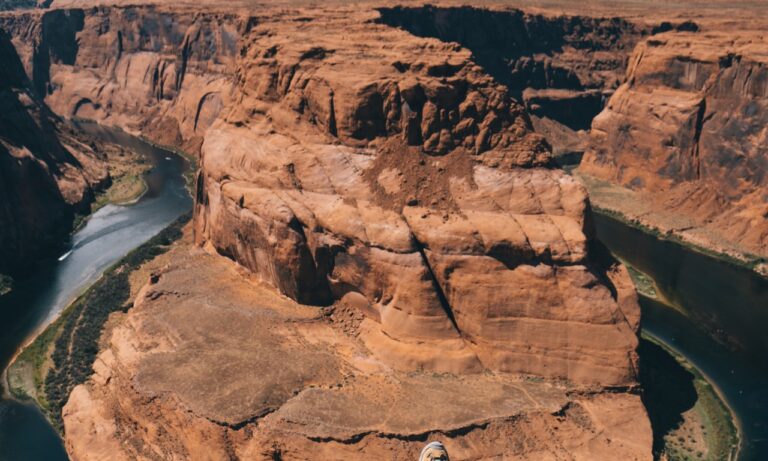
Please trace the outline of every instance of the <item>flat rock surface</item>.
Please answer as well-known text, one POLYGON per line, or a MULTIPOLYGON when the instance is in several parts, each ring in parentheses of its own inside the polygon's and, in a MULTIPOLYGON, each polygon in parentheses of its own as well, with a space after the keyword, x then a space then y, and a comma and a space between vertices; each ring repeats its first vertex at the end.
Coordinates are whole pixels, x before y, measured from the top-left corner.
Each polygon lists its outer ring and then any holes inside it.
POLYGON ((326 450, 341 442, 340 454, 352 447, 360 455, 385 450, 396 458, 418 450, 421 438, 433 433, 454 434, 448 442, 458 459, 488 455, 496 450, 527 460, 564 451, 600 457, 602 453, 622 453, 622 459, 646 459, 647 445, 634 434, 623 432, 622 425, 643 422, 644 412, 638 396, 626 394, 583 394, 562 384, 500 373, 464 375, 398 372, 370 354, 355 334, 358 315, 341 305, 330 311, 296 304, 248 275, 234 263, 183 244, 164 257, 164 267, 153 272, 160 278, 140 289, 133 310, 113 317, 91 381, 75 389, 64 411, 68 450, 77 459, 95 459, 107 452, 113 460, 166 456, 178 459, 203 448, 215 458, 229 450, 251 459, 263 459, 266 447, 275 447, 288 459, 303 459, 303 453, 315 453, 316 459, 333 459, 326 450), (506 432, 519 442, 498 444, 491 438, 506 432), (384 448, 381 443, 389 439, 399 441, 384 448))
POLYGON ((113 343, 117 361, 125 355, 136 367, 135 384, 137 390, 150 395, 172 394, 187 408, 202 417, 234 426, 275 411, 270 417, 301 426, 313 437, 348 438, 369 431, 398 434, 418 434, 437 428, 448 430, 493 418, 534 410, 557 411, 566 401, 565 387, 531 382, 508 376, 483 374, 466 376, 395 373, 374 358, 356 341, 340 333, 318 308, 300 306, 278 295, 267 286, 249 281, 236 273, 231 263, 202 253, 183 260, 180 252, 156 284, 148 285, 128 319, 112 336, 114 342, 128 328, 135 329, 128 344, 113 343))

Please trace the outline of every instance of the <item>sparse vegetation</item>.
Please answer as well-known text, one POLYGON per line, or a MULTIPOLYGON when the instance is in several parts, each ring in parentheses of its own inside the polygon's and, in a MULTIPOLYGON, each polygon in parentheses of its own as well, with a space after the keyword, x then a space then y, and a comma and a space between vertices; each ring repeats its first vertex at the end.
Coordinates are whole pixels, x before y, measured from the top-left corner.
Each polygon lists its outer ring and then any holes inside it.
POLYGON ((638 292, 650 298, 656 298, 658 295, 655 284, 652 278, 628 264, 624 262, 625 266, 626 266, 634 284, 638 292))
POLYGON ((93 213, 108 204, 115 204, 120 205, 133 203, 143 196, 148 188, 143 176, 152 168, 147 159, 142 155, 118 145, 114 144, 103 143, 101 147, 106 151, 111 182, 108 188, 98 193, 90 207, 90 213, 84 215, 76 214, 73 223, 73 232, 80 230, 85 224, 93 213))
POLYGON ((663 233, 657 228, 648 226, 639 220, 630 218, 620 212, 615 210, 602 208, 592 204, 593 211, 598 214, 611 218, 659 239, 673 242, 683 246, 701 254, 737 267, 742 267, 756 272, 761 273, 758 269, 761 265, 766 264, 766 258, 757 255, 745 253, 738 256, 715 251, 711 249, 694 244, 683 239, 673 233, 663 233))
POLYGON ((91 211, 94 212, 109 203, 116 204, 127 204, 139 199, 147 191, 147 186, 143 178, 145 173, 150 167, 146 159, 134 153, 129 160, 117 159, 110 155, 110 173, 112 180, 112 184, 102 193, 98 195, 91 207, 91 211))
POLYGON ((141 246, 134 250, 105 272, 97 282, 66 309, 61 316, 42 333, 25 349, 11 366, 8 379, 11 391, 17 398, 33 398, 47 414, 56 429, 62 431, 61 411, 74 387, 85 382, 91 374, 91 368, 98 351, 98 342, 104 325, 111 313, 129 309, 130 286, 129 279, 130 273, 144 263, 167 251, 170 244, 182 236, 182 227, 191 219, 191 214, 186 214, 141 246), (33 379, 29 379, 30 372, 33 379))
POLYGON ((35 8, 37 5, 37 0, 0 0, 0 11, 7 11, 17 9, 26 9, 35 8))
POLYGON ((11 277, 4 274, 0 274, 0 296, 4 295, 8 293, 12 290, 13 284, 13 280, 11 277))
POLYGON ((732 459, 738 445, 738 437, 732 414, 715 390, 699 371, 680 356, 652 338, 644 336, 640 344, 641 368, 640 380, 644 389, 643 400, 648 410, 654 434, 654 457, 674 461, 704 460, 721 461, 732 459))

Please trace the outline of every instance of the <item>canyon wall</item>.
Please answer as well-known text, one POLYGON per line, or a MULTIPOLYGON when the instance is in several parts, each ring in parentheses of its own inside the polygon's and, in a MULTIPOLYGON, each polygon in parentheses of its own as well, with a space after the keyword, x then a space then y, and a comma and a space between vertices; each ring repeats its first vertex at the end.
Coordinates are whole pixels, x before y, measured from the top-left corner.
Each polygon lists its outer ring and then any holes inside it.
POLYGON ((407 6, 380 8, 382 23, 402 28, 418 36, 438 38, 445 41, 458 43, 472 52, 474 60, 498 81, 506 85, 513 97, 523 103, 531 116, 537 131, 545 134, 556 155, 582 151, 586 148, 587 134, 592 120, 603 108, 605 102, 622 82, 629 56, 638 40, 652 32, 652 27, 636 24, 620 18, 595 18, 587 16, 576 16, 533 14, 515 10, 498 10, 467 7, 407 6))
POLYGON ((626 214, 706 247, 725 252, 750 253, 764 257, 768 254, 768 199, 766 192, 768 161, 765 145, 766 101, 768 74, 765 69, 764 40, 759 32, 742 31, 738 34, 715 31, 708 32, 666 32, 645 40, 634 51, 625 81, 593 123, 591 147, 579 171, 646 194, 647 210, 626 210, 626 214))
MULTIPOLYGON (((650 459, 650 426, 636 390, 639 307, 628 275, 593 238, 587 192, 579 182, 555 167, 551 149, 514 95, 524 89, 488 72, 468 47, 392 27, 383 10, 362 7, 262 8, 257 16, 156 6, 59 10, 20 14, 8 25, 30 83, 57 113, 117 125, 157 141, 200 153, 193 227, 195 243, 216 257, 187 248, 175 262, 154 274, 122 326, 107 330, 93 380, 75 389, 64 412, 67 449, 77 459, 156 457, 180 459, 205 447, 220 458, 298 459, 312 452, 315 458, 334 459, 339 451, 369 456, 386 449, 410 457, 432 435, 454 440, 462 457, 492 457, 512 453, 524 460, 570 455, 578 459, 650 459), (458 389, 475 389, 444 413, 431 411, 463 393, 458 389), (429 400, 423 389, 439 389, 442 397, 429 400), (498 406, 471 399, 490 394, 498 406)), ((528 84, 538 78, 559 80, 563 70, 534 51, 518 75, 528 84)), ((613 85, 611 78, 598 77, 594 88, 613 85)))
POLYGON ((39 257, 62 241, 71 228, 75 213, 86 213, 95 189, 101 187, 108 181, 108 172, 101 156, 96 153, 93 146, 80 141, 68 127, 42 103, 32 88, 9 35, 0 24, 0 97, 3 109, 0 113, 0 273, 16 275, 32 267, 39 257))
POLYGON ((87 119, 122 128, 162 144, 182 148, 189 153, 198 154, 205 131, 229 101, 234 81, 234 62, 240 37, 251 25, 249 18, 235 13, 216 13, 198 14, 191 11, 171 11, 158 7, 137 7, 119 8, 98 7, 91 9, 75 9, 25 13, 8 18, 8 24, 28 75, 37 91, 54 111, 63 117, 87 119))

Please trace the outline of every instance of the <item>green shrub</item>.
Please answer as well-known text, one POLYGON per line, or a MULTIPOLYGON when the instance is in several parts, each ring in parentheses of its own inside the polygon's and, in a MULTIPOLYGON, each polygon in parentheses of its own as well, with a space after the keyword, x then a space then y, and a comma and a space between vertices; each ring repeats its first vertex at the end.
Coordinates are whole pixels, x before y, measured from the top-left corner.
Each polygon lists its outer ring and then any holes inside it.
POLYGON ((44 391, 48 406, 49 416, 57 430, 62 431, 63 424, 61 411, 74 387, 85 382, 92 373, 92 365, 99 351, 98 343, 105 323, 111 313, 124 310, 130 296, 129 274, 146 262, 167 251, 170 244, 182 236, 182 228, 191 218, 191 214, 186 214, 142 245, 131 252, 109 269, 104 274, 86 293, 76 300, 61 328, 60 333, 55 342, 52 358, 54 366, 48 373, 45 379, 44 391))

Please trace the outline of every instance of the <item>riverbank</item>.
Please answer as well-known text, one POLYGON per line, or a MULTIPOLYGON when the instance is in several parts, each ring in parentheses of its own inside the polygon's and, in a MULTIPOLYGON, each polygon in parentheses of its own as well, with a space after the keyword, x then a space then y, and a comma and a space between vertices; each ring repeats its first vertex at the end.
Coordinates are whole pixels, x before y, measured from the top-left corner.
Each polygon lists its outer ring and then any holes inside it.
POLYGON ((583 182, 588 190, 593 211, 615 219, 626 225, 642 231, 655 237, 677 243, 701 254, 735 266, 748 269, 763 277, 768 279, 768 258, 751 253, 745 249, 724 240, 712 232, 700 227, 694 222, 675 213, 664 213, 652 210, 640 195, 633 191, 587 175, 580 174, 577 169, 573 174, 583 182))
MULTIPOLYGON (((749 461, 761 459, 764 429, 765 372, 760 365, 765 349, 764 325, 765 319, 766 281, 753 271, 703 254, 686 246, 604 214, 594 214, 598 238, 627 266, 640 295, 642 310, 642 332, 659 345, 641 346, 641 374, 662 367, 651 380, 656 389, 647 392, 647 407, 653 423, 657 457, 667 460, 734 459, 749 461)), ((646 388, 649 380, 647 374, 642 380, 646 388)))
POLYGON ((6 372, 6 386, 13 397, 22 400, 32 400, 39 406, 60 434, 62 430, 61 411, 72 389, 90 376, 102 328, 111 313, 129 309, 130 288, 129 277, 132 272, 146 262, 168 251, 171 245, 182 236, 182 229, 192 216, 188 213, 175 221, 161 232, 131 252, 111 267, 89 288, 63 311, 59 317, 45 328, 15 356, 6 372))
POLYGON ((674 461, 700 460, 705 461, 731 461, 737 459, 739 440, 738 420, 717 387, 706 376, 671 345, 648 333, 643 333, 639 351, 641 359, 641 370, 640 375, 644 391, 643 397, 654 431, 654 457, 674 461))
MULTIPOLYGON (((190 167, 186 169, 183 174, 190 195, 194 195, 194 186, 198 168, 198 159, 197 157, 177 148, 173 146, 158 143, 140 133, 133 136, 135 136, 142 141, 153 147, 171 152, 186 160, 190 167)), ((114 129, 119 129, 119 127, 115 127, 114 129)))
POLYGON ((182 158, 189 164, 189 168, 184 171, 183 175, 190 193, 193 194, 194 182, 198 166, 198 158, 180 149, 176 146, 159 143, 148 137, 139 131, 126 131, 123 127, 115 125, 104 125, 99 122, 89 119, 75 118, 70 120, 82 130, 92 134, 99 133, 104 134, 104 130, 122 134, 135 138, 153 148, 160 149, 175 154, 182 158))
POLYGON ((102 191, 98 192, 91 206, 88 214, 76 214, 72 228, 73 234, 82 228, 91 216, 106 205, 128 206, 137 203, 150 190, 145 178, 152 168, 146 157, 136 150, 122 146, 119 139, 109 139, 121 135, 133 138, 145 144, 151 148, 158 149, 172 153, 184 159, 189 165, 182 173, 187 190, 191 197, 194 193, 194 183, 198 162, 196 157, 174 147, 156 143, 139 132, 135 133, 127 131, 120 126, 104 125, 94 120, 78 118, 73 118, 68 121, 82 132, 94 137, 105 151, 111 180, 110 186, 102 191))
MULTIPOLYGON (((75 232, 64 246, 25 277, 15 279, 12 293, 0 297, 0 367, 3 371, 0 383, 7 384, 7 367, 13 361, 20 363, 19 356, 24 353, 26 365, 13 369, 18 372, 13 381, 16 394, 28 395, 24 402, 5 393, 0 400, 0 459, 42 459, 63 461, 67 459, 61 439, 51 421, 55 419, 53 392, 58 387, 62 395, 68 392, 66 384, 80 373, 69 359, 56 364, 58 344, 65 341, 63 332, 70 321, 76 336, 98 337, 98 328, 90 321, 108 313, 95 311, 105 310, 113 295, 101 306, 79 303, 72 307, 72 300, 82 300, 86 292, 93 293, 95 283, 120 282, 119 277, 102 277, 106 272, 111 274, 116 264, 166 228, 181 215, 190 211, 193 204, 184 175, 189 163, 171 152, 156 148, 126 133, 94 125, 87 142, 118 145, 138 153, 151 165, 143 177, 148 189, 132 206, 107 205, 92 214, 79 231, 75 232), (61 368, 62 386, 47 385, 54 373, 58 376, 61 368), (41 411, 38 401, 49 406, 49 411, 41 411), (59 320, 63 310, 71 306, 64 319, 59 320)), ((91 341, 90 345, 71 339, 66 356, 72 351, 82 360, 98 348, 98 343, 91 341)), ((90 363, 85 367, 90 371, 90 363)))
POLYGON ((81 229, 92 215, 105 206, 109 204, 121 206, 130 205, 139 201, 149 189, 145 177, 152 167, 149 161, 142 155, 132 150, 110 142, 98 141, 99 147, 106 159, 106 164, 109 170, 110 184, 106 189, 98 191, 87 214, 79 214, 75 216, 72 228, 74 233, 81 229))
POLYGON ((110 172, 112 183, 109 188, 97 196, 92 206, 92 213, 107 204, 126 205, 134 203, 140 199, 148 189, 144 176, 151 167, 147 159, 133 151, 114 145, 109 145, 106 149, 111 152, 107 153, 110 172))
MULTIPOLYGON (((674 346, 644 330, 638 351, 641 359, 640 380, 644 389, 644 402, 649 413, 654 431, 654 456, 669 461, 705 460, 718 461, 732 461, 737 459, 740 436, 738 420, 733 409, 729 407, 722 393, 710 378, 697 368, 674 346)), ((652 277, 635 268, 627 260, 620 260, 627 268, 640 296, 660 303, 684 316, 694 324, 696 320, 689 316, 683 307, 672 304, 665 296, 652 277)), ((701 324, 697 328, 705 328, 701 324)))

